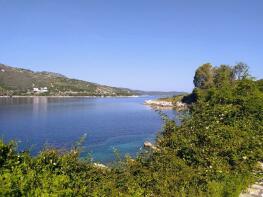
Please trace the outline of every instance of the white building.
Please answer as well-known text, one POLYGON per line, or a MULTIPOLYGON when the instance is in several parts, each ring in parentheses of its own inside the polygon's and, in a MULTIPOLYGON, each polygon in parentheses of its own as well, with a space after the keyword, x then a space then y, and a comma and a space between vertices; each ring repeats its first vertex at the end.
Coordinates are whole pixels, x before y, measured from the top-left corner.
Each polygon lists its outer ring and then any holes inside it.
POLYGON ((39 88, 33 88, 33 92, 36 93, 44 93, 48 92, 48 88, 46 87, 43 87, 39 88))

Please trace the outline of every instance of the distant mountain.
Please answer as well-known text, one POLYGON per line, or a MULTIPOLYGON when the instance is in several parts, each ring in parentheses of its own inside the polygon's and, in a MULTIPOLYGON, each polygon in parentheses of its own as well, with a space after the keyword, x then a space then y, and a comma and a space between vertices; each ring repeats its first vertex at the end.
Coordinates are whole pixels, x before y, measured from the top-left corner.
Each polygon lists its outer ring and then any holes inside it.
POLYGON ((168 97, 184 94, 186 94, 186 92, 182 92, 170 91, 164 92, 166 91, 148 91, 134 90, 133 92, 137 93, 136 94, 142 95, 157 96, 168 97))
POLYGON ((131 90, 123 88, 119 88, 102 85, 81 80, 73 79, 67 77, 61 74, 43 71, 44 72, 35 72, 27 69, 11 67, 0 63, 0 95, 34 95, 33 89, 37 90, 42 88, 47 87, 48 91, 42 92, 37 92, 37 94, 46 95, 57 95, 62 96, 66 95, 73 96, 128 96, 133 95, 138 93, 131 90))

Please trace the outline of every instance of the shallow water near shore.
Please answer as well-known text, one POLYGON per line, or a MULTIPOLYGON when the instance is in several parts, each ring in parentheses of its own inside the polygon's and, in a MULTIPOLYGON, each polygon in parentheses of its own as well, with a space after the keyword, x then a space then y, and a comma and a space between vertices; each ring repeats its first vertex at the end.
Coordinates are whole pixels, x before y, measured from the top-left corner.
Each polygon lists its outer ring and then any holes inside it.
MULTIPOLYGON (((114 156, 113 149, 115 148, 119 151, 121 155, 128 154, 134 157, 146 140, 153 141, 160 130, 162 126, 162 121, 159 115, 155 110, 148 106, 144 105, 144 100, 153 99, 156 97, 144 97, 102 98, 74 98, 23 97, 19 98, 0 98, 0 135, 4 141, 15 140, 18 142, 18 146, 20 150, 29 149, 34 156, 46 145, 59 148, 66 149, 70 148, 81 136, 86 135, 86 139, 83 145, 84 150, 83 157, 90 153, 95 161, 106 163, 114 160, 114 156)), ((172 110, 163 111, 172 118, 176 118, 177 112, 172 110)))

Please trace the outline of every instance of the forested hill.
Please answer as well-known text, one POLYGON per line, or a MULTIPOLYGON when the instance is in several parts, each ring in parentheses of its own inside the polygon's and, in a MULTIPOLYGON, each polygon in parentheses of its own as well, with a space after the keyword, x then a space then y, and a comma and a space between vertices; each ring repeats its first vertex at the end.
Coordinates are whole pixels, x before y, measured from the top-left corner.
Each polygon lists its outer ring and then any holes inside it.
POLYGON ((17 68, 4 65, 5 64, 0 64, 0 95, 33 95, 33 88, 40 88, 47 87, 48 91, 40 94, 43 95, 54 95, 85 96, 128 96, 137 94, 128 89, 112 87, 75 79, 71 79, 67 77, 60 74, 49 72, 36 72, 29 70, 21 68, 17 68))

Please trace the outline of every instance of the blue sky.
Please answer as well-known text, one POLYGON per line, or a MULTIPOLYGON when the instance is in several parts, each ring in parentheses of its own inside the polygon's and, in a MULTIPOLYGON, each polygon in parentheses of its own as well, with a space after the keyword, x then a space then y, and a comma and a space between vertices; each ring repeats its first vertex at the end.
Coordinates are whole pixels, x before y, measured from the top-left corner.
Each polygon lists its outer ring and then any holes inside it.
POLYGON ((192 81, 195 69, 203 63, 209 62, 217 66, 221 64, 228 64, 232 65, 239 61, 243 61, 250 66, 252 75, 258 78, 263 78, 263 0, 257 0, 147 0, 47 0, 43 1, 27 0, 0 0, 0 44, 0 62, 13 66, 28 68, 38 71, 44 70, 58 72, 68 76, 102 84, 146 90, 165 90, 189 91, 193 88, 192 81))

